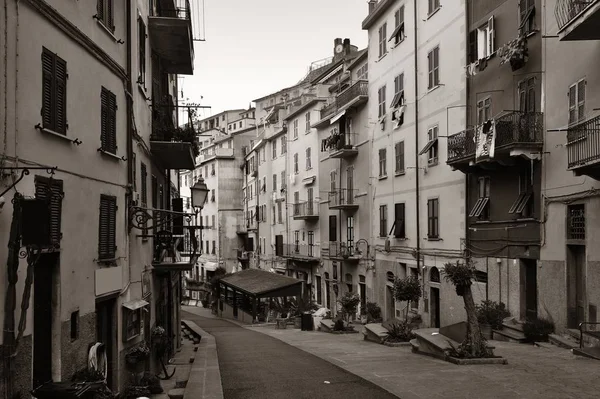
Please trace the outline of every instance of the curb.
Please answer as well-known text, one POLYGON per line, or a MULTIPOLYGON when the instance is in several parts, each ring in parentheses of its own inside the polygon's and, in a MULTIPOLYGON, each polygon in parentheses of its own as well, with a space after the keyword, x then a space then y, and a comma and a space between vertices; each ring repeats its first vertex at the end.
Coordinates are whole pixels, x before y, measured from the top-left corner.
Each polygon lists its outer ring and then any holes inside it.
POLYGON ((224 399, 221 378, 215 338, 193 322, 188 320, 182 320, 182 323, 188 328, 201 336, 202 338, 198 346, 194 362, 192 363, 188 382, 185 390, 184 399, 224 399))

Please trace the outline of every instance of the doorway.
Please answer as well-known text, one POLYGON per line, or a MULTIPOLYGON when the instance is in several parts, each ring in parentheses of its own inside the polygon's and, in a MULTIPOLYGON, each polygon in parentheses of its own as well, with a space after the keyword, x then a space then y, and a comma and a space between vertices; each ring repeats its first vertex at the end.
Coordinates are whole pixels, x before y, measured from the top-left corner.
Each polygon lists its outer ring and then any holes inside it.
POLYGON ((567 319, 568 328, 578 328, 579 323, 585 321, 585 275, 585 246, 581 245, 567 245, 567 319))
POLYGON ((537 261, 533 259, 521 259, 521 270, 523 282, 522 285, 523 289, 521 293, 521 316, 525 315, 525 320, 535 320, 537 317, 537 261))
POLYGON ((394 319, 395 315, 395 300, 393 291, 393 287, 392 287, 388 285, 386 287, 386 320, 394 319))
POLYGON ((440 292, 439 288, 430 287, 430 307, 431 327, 436 328, 440 328, 440 292))
POLYGON ((52 340, 53 308, 52 306, 54 294, 54 273, 57 268, 58 258, 58 254, 42 254, 34 268, 33 291, 33 371, 32 380, 34 388, 52 380, 52 340))
POLYGON ((117 341, 116 312, 116 298, 110 298, 96 303, 96 341, 104 344, 104 347, 107 359, 107 384, 111 390, 115 388, 114 372, 116 369, 117 363, 115 353, 115 349, 117 341))

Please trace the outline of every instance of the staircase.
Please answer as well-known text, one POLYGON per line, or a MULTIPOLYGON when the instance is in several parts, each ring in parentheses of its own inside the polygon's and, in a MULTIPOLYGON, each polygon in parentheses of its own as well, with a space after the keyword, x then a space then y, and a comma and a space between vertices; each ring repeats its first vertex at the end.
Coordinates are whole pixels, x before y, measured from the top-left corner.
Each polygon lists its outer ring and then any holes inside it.
POLYGON ((600 360, 600 330, 599 332, 600 323, 594 322, 584 322, 581 327, 582 331, 573 329, 567 330, 570 335, 574 335, 580 344, 579 347, 573 348, 572 352, 576 355, 590 358, 600 360))
POLYGON ((492 339, 499 341, 518 343, 523 343, 527 341, 523 332, 523 323, 516 319, 511 317, 504 320, 502 326, 503 328, 500 330, 492 330, 492 339))

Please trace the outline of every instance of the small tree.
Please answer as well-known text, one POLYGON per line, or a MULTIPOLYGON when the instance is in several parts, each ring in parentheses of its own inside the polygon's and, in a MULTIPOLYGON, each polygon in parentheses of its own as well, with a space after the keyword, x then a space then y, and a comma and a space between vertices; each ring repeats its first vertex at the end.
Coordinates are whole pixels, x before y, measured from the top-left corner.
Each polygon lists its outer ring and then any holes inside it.
MULTIPOLYGON (((395 300, 402 302, 408 302, 418 301, 422 294, 421 287, 419 281, 415 276, 409 276, 401 279, 397 277, 394 281, 394 287, 393 291, 395 300)), ((408 320, 408 311, 405 314, 405 319, 408 320)))
POLYGON ((445 280, 453 284, 455 287, 457 295, 462 296, 467 316, 467 332, 465 340, 460 345, 459 351, 464 357, 478 358, 491 356, 492 352, 487 347, 487 343, 481 332, 480 326, 477 317, 477 313, 471 288, 476 269, 471 263, 462 263, 458 261, 455 263, 446 263, 443 273, 445 280))
POLYGON ((348 323, 351 316, 356 314, 360 300, 360 296, 357 294, 348 292, 343 295, 338 301, 342 308, 342 312, 343 316, 348 323))

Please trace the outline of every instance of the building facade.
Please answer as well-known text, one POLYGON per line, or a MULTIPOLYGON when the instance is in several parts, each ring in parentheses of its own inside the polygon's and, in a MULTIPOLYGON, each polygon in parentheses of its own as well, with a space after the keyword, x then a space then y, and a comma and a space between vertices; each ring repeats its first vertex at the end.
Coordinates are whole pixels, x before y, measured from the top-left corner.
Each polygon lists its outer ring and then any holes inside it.
MULTIPOLYGON (((177 89, 175 73, 191 74, 194 66, 188 3, 179 1, 165 13, 164 3, 127 1, 105 8, 106 1, 71 4, 54 1, 10 2, 0 13, 2 20, 8 21, 6 42, 15 43, 7 48, 5 74, 15 86, 6 87, 0 119, 4 120, 0 186, 5 202, 0 215, 0 240, 32 255, 22 260, 6 252, 2 262, 14 270, 14 279, 2 280, 1 312, 5 327, 2 336, 2 391, 6 396, 25 395, 46 381, 69 381, 74 372, 87 366, 90 346, 101 342, 107 357, 107 383, 116 393, 126 384, 130 374, 125 367, 126 351, 148 339, 153 325, 165 326, 173 348, 179 344, 178 293, 179 274, 154 254, 152 232, 132 226, 133 215, 149 215, 147 208, 171 210, 171 200, 178 196, 177 187, 171 183, 171 169, 186 169, 192 160, 192 143, 164 143, 164 134, 173 133, 177 122, 172 99, 177 89), (164 40, 184 38, 184 50, 176 55, 165 51, 164 40), (27 315, 20 315, 23 287, 31 288, 27 315), (16 222, 21 220, 39 232, 15 231, 16 222), (183 26, 164 36, 160 31, 161 24, 183 26), (10 312, 4 302, 14 295, 19 299, 10 312), (154 97, 153 114, 146 100, 154 97), (172 164, 174 146, 176 156, 181 162, 172 164), (14 326, 27 326, 21 331, 14 326), (23 200, 12 202, 13 196, 23 200)), ((145 226, 153 228, 153 220, 145 226)))

